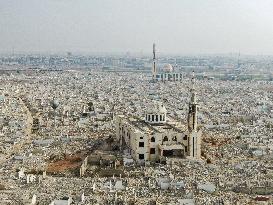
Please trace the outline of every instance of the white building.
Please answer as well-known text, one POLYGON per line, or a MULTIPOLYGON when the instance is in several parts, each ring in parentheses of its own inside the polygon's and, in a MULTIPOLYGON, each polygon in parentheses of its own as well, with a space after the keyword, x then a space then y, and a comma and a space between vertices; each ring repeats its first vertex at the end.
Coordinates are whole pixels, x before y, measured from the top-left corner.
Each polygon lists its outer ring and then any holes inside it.
POLYGON ((169 81, 182 81, 183 77, 183 75, 182 73, 178 73, 174 72, 174 70, 171 64, 166 64, 160 72, 159 73, 156 64, 156 55, 155 44, 153 44, 153 58, 152 69, 152 73, 153 81, 164 81, 162 82, 169 81))
POLYGON ((161 71, 162 72, 157 73, 156 76, 156 81, 182 81, 183 79, 183 75, 182 73, 178 73, 174 72, 174 70, 171 64, 166 64, 168 65, 165 65, 161 71))
POLYGON ((145 119, 121 115, 117 116, 115 120, 116 126, 116 134, 120 142, 121 150, 127 150, 136 161, 159 161, 164 160, 165 157, 177 157, 182 158, 189 157, 199 159, 201 154, 201 131, 197 129, 197 104, 195 99, 194 78, 192 80, 193 83, 191 100, 189 104, 188 123, 188 127, 179 122, 168 120, 167 115, 167 111, 164 105, 157 101, 153 106, 148 108, 145 115, 145 119))

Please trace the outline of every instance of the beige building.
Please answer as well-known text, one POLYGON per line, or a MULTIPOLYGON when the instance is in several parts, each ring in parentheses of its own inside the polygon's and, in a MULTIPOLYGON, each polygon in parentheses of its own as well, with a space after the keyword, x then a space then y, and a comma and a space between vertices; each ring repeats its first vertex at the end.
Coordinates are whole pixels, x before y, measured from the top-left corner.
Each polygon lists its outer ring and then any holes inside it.
POLYGON ((159 161, 163 160, 167 157, 173 157, 184 158, 188 157, 197 159, 200 158, 201 152, 201 138, 202 132, 197 129, 197 105, 195 97, 194 80, 193 76, 192 83, 193 81, 191 100, 189 104, 188 125, 186 126, 179 122, 169 120, 167 116, 167 111, 163 103, 157 102, 146 111, 145 118, 143 119, 121 115, 117 116, 115 120, 116 126, 116 134, 120 142, 120 146, 121 150, 127 150, 136 161, 159 161))

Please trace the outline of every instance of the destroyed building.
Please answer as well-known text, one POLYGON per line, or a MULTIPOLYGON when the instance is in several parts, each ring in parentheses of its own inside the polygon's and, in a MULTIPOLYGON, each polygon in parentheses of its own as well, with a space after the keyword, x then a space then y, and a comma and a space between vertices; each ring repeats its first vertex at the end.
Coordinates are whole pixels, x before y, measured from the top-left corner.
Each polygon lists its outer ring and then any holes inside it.
POLYGON ((188 126, 184 126, 181 122, 172 120, 167 118, 167 111, 164 105, 159 102, 155 102, 146 112, 144 120, 135 117, 120 115, 117 116, 115 121, 116 125, 116 134, 119 140, 121 150, 126 150, 137 161, 161 161, 168 157, 173 157, 184 158, 188 157, 197 159, 200 158, 201 152, 201 139, 202 131, 197 129, 197 110, 196 95, 194 85, 194 74, 192 80, 191 99, 189 104, 188 121, 188 126))

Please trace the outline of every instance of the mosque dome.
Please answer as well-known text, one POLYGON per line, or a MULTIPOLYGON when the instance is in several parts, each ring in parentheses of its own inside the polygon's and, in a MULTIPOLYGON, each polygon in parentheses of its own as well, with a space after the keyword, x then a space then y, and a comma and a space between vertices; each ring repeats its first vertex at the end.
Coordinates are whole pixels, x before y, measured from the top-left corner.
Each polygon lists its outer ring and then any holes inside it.
POLYGON ((59 106, 59 101, 58 100, 54 98, 51 102, 51 106, 54 110, 58 108, 57 107, 59 106))
POLYGON ((155 102, 154 104, 147 109, 146 113, 154 114, 159 113, 166 113, 167 111, 164 105, 162 104, 164 103, 159 102, 155 102))
POLYGON ((145 121, 149 123, 165 123, 166 121, 166 115, 167 111, 163 103, 159 102, 154 102, 154 103, 151 107, 150 105, 146 111, 145 121))
POLYGON ((171 64, 166 64, 165 66, 164 64, 163 71, 166 72, 173 72, 173 68, 171 64))

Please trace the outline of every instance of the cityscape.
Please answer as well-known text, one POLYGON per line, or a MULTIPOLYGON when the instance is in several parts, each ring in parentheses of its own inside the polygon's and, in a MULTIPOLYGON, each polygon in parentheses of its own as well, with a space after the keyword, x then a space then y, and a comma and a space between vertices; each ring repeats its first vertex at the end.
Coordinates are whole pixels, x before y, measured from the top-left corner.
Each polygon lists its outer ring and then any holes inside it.
POLYGON ((176 54, 164 52, 164 42, 154 40, 148 45, 149 49, 144 52, 125 52, 85 53, 66 49, 61 52, 34 52, 27 49, 23 52, 8 48, 5 52, 0 52, 0 205, 240 205, 273 204, 273 55, 250 54, 246 52, 237 52, 210 53, 176 54))

